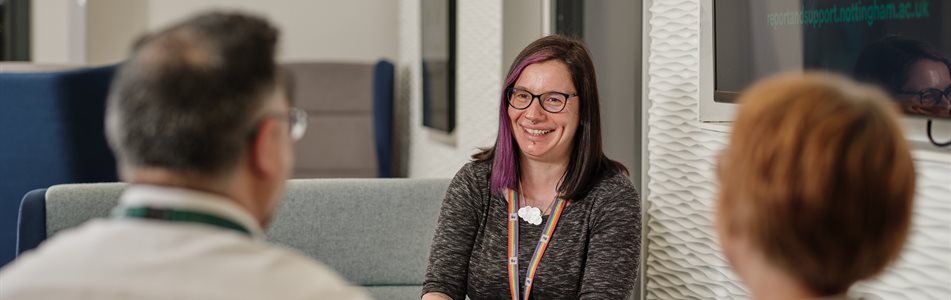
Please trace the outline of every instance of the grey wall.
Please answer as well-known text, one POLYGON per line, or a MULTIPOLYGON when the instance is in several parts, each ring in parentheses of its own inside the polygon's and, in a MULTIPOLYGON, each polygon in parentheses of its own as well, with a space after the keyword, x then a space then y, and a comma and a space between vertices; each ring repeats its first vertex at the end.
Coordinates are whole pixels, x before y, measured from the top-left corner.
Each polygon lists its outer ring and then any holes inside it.
POLYGON ((641 102, 641 54, 642 10, 640 1, 584 1, 584 40, 588 43, 597 72, 601 105, 603 142, 606 154, 611 158, 620 162, 629 168, 631 180, 638 186, 641 181, 641 102))
POLYGON ((543 36, 544 31, 543 24, 543 7, 542 0, 518 0, 516 1, 504 1, 502 13, 503 18, 502 45, 502 71, 503 80, 510 66, 520 51, 533 41, 543 36))
MULTIPOLYGON (((602 134, 604 149, 607 156, 622 163, 629 169, 632 182, 643 192, 641 185, 641 128, 642 102, 641 96, 642 28, 642 5, 640 1, 584 1, 584 38, 590 49, 597 73, 600 96, 600 105, 602 121, 602 134)), ((640 299, 639 279, 631 299, 640 299)))

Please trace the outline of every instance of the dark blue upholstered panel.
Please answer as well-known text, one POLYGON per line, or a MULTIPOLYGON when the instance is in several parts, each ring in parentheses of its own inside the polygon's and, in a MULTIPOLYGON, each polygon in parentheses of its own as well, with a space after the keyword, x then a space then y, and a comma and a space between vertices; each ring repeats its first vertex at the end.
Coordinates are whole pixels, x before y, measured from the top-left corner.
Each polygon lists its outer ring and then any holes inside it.
POLYGON ((18 222, 17 245, 17 256, 29 250, 36 248, 40 243, 46 239, 47 228, 46 223, 46 202, 45 196, 47 188, 37 189, 31 191, 25 195, 21 203, 18 222))
POLYGON ((0 267, 14 259, 16 251, 17 219, 20 201, 29 190, 65 183, 117 181, 115 161, 106 143, 104 132, 105 101, 115 66, 109 66, 58 72, 30 73, 0 73, 0 164, 0 267))
POLYGON ((373 91, 373 122, 378 168, 378 177, 383 178, 393 177, 393 127, 394 78, 395 76, 395 69, 393 64, 385 60, 381 60, 374 66, 373 91))

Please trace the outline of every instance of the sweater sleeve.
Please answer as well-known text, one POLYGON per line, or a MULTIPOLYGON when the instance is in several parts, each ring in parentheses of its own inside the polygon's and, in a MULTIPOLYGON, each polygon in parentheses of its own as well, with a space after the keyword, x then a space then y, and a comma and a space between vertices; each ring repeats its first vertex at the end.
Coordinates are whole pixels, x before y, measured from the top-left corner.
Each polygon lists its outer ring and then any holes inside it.
POLYGON ((579 299, 626 299, 632 291, 638 275, 641 230, 639 197, 636 190, 627 178, 615 178, 608 179, 611 183, 607 185, 592 211, 593 217, 585 268, 583 274, 579 299))
POLYGON ((485 192, 480 186, 480 180, 486 180, 478 175, 474 163, 469 163, 458 172, 451 182, 443 202, 432 242, 428 265, 422 293, 437 292, 445 293, 454 299, 465 299, 467 292, 467 280, 470 257, 473 246, 480 224, 480 217, 484 209, 481 203, 485 192))

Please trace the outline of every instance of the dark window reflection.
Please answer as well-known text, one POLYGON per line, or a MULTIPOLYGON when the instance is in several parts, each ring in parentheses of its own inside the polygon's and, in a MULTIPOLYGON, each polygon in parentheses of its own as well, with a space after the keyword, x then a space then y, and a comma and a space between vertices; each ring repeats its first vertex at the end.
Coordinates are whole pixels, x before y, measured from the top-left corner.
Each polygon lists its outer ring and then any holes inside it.
POLYGON ((781 72, 811 70, 833 71, 878 84, 889 91, 907 114, 935 117, 951 118, 951 105, 948 98, 950 80, 948 58, 951 54, 951 0, 880 0, 874 1, 842 0, 714 0, 715 100, 719 102, 732 102, 733 96, 757 80, 781 72))
POLYGON ((951 117, 951 69, 951 63, 947 57, 928 43, 899 36, 891 36, 871 44, 863 50, 855 66, 854 75, 859 79, 878 84, 891 93, 902 108, 905 113, 936 117, 951 117))

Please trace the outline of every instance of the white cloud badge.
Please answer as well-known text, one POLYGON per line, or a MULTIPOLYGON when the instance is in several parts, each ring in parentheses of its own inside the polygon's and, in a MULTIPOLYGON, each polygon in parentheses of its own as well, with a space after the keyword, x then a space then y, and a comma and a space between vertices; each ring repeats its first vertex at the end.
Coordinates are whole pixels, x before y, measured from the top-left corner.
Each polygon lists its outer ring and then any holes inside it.
POLYGON ((541 224, 542 218, 540 209, 535 207, 530 206, 526 206, 519 209, 517 213, 519 217, 520 217, 525 221, 533 225, 537 225, 541 224))

